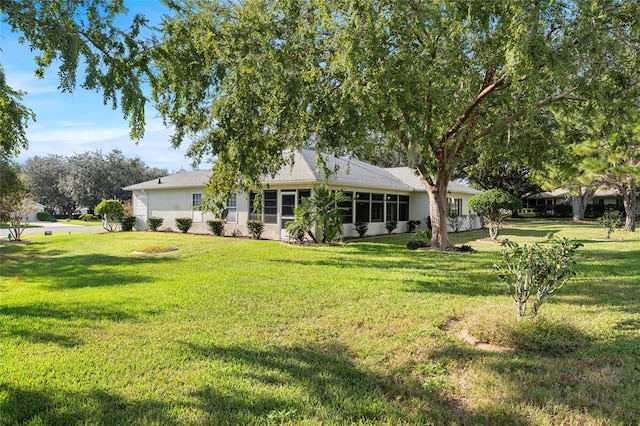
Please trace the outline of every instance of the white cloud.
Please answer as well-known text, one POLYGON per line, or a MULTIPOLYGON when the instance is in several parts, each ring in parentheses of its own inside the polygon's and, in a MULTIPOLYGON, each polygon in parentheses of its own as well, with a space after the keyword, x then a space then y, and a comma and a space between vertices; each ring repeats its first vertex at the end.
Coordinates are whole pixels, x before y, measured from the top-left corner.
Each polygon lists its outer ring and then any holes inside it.
POLYGON ((17 72, 13 71, 14 72, 7 71, 6 76, 7 84, 14 89, 27 92, 27 95, 33 95, 53 93, 58 92, 56 80, 52 78, 39 79, 31 72, 21 71, 17 72))

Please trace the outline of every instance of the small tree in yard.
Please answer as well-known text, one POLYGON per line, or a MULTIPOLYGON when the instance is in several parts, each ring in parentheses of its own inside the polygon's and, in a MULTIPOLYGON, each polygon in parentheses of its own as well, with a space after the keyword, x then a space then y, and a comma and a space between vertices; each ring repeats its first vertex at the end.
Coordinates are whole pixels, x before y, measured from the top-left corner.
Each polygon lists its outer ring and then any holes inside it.
POLYGON ((109 232, 113 232, 117 230, 120 225, 121 227, 120 218, 124 211, 124 205, 118 200, 107 200, 103 199, 95 208, 95 213, 101 215, 103 228, 109 232))
POLYGON ((564 239, 550 239, 550 245, 544 246, 537 244, 519 246, 515 242, 505 241, 501 250, 502 264, 493 266, 497 271, 499 279, 505 283, 508 291, 516 303, 518 319, 534 319, 545 297, 562 287, 572 275, 576 275, 575 264, 575 251, 583 245, 574 240, 564 239), (529 297, 535 293, 535 299, 532 306, 528 304, 529 297))
POLYGON ((29 216, 37 211, 35 202, 28 198, 24 198, 21 194, 10 194, 0 198, 0 223, 7 226, 10 238, 16 241, 20 241, 22 234, 29 224, 29 216))
POLYGON ((522 209, 522 201, 516 197, 500 189, 490 189, 474 196, 470 198, 468 204, 470 210, 474 210, 485 219, 491 239, 495 241, 498 237, 500 225, 505 218, 511 216, 512 212, 522 209))
POLYGON ((605 211, 603 215, 598 219, 598 223, 603 226, 605 233, 605 238, 610 239, 611 232, 612 234, 616 228, 620 228, 623 224, 620 218, 620 212, 617 210, 610 209, 605 211))

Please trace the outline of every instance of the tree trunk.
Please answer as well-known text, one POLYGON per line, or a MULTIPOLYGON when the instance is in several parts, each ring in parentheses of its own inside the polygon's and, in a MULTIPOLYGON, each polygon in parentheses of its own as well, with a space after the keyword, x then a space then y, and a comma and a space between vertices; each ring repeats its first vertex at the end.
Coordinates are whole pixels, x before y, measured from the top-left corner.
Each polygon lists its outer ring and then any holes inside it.
POLYGON ((579 194, 572 196, 572 201, 573 221, 580 221, 584 220, 586 208, 591 202, 596 189, 584 188, 580 187, 579 190, 579 194))
POLYGON ((447 205, 446 200, 448 180, 439 178, 433 186, 423 178, 423 182, 429 196, 430 213, 432 228, 432 233, 431 246, 436 248, 447 249, 453 246, 450 242, 448 236, 448 232, 446 222, 446 209, 447 205))
POLYGON ((635 217, 636 195, 636 189, 634 184, 626 189, 623 193, 623 203, 626 217, 625 222, 625 226, 624 230, 630 232, 635 232, 635 217))

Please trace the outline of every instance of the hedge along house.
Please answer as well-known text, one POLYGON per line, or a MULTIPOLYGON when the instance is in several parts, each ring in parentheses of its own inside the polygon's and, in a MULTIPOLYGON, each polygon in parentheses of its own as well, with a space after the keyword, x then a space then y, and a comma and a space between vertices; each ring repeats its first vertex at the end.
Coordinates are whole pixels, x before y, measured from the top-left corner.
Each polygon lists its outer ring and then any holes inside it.
MULTIPOLYGON (((386 234, 385 222, 396 221, 398 225, 394 232, 405 232, 408 220, 418 220, 425 226, 425 219, 429 214, 428 194, 411 168, 384 169, 361 161, 321 154, 330 173, 318 164, 315 150, 300 150, 293 155, 293 164, 284 166, 276 176, 264 178, 263 201, 261 218, 264 224, 263 238, 277 240, 289 238, 285 228, 287 222, 293 220, 295 207, 318 186, 326 183, 330 189, 343 191, 350 199, 343 204, 343 230, 345 236, 358 236, 353 225, 357 222, 368 222, 368 235, 386 234)), ((211 212, 202 212, 198 209, 211 171, 193 171, 171 175, 123 188, 132 192, 133 215, 137 217, 136 229, 145 231, 147 218, 152 216, 164 218, 162 229, 175 229, 175 218, 190 217, 194 221, 190 233, 209 233, 206 221, 216 219, 211 212)), ((247 221, 259 219, 254 212, 255 193, 239 192, 230 197, 224 206, 227 212, 225 228, 226 236, 233 233, 248 234, 247 221)), ((467 200, 479 191, 452 182, 449 186, 450 197, 449 210, 461 215, 469 215, 467 200)), ((477 228, 481 225, 479 221, 471 221, 463 229, 477 228)))

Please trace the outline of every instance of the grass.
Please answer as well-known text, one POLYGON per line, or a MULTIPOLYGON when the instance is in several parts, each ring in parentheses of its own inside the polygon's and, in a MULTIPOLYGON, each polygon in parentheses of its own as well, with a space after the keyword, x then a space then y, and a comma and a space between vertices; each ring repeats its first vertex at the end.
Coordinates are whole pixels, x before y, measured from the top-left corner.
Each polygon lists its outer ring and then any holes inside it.
POLYGON ((636 424, 640 423, 640 236, 617 231, 623 241, 595 242, 602 235, 598 226, 530 219, 509 221, 500 236, 522 243, 541 242, 548 232, 577 239, 586 245, 577 252, 580 274, 544 304, 535 323, 515 323, 515 306, 503 291, 489 267, 498 260, 499 246, 475 241, 487 235, 481 231, 452 235, 457 244, 471 244, 477 254, 410 251, 404 247, 409 235, 395 235, 349 243, 342 247, 300 247, 275 242, 167 233, 78 233, 30 237, 30 244, 4 243, 0 249, 0 424, 454 424, 636 424), (485 352, 468 345, 444 329, 453 317, 459 321, 450 327, 465 327, 482 339, 516 348, 512 353, 485 352), (132 254, 142 247, 175 247, 180 249, 153 256, 132 254))

